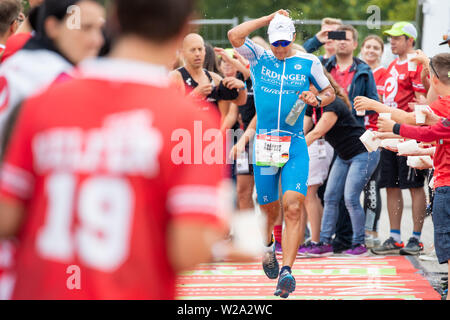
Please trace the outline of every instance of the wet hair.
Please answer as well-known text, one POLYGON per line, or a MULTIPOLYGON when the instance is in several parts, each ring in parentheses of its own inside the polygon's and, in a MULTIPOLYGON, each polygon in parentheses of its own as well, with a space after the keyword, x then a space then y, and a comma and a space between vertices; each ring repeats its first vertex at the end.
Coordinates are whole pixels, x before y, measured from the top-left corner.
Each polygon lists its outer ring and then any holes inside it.
POLYGON ((135 35, 153 41, 166 41, 172 39, 180 33, 193 13, 196 0, 115 0, 116 12, 121 35, 135 35))
POLYGON ((439 81, 446 85, 450 85, 450 53, 441 53, 436 55, 432 58, 430 62, 432 66, 430 66, 433 73, 438 77, 439 81))
POLYGON ((20 12, 21 12, 22 8, 21 4, 19 0, 0 0, 0 35, 4 35, 8 30, 9 28, 19 16, 20 12))
POLYGON ((370 40, 374 40, 378 42, 380 45, 383 53, 384 51, 384 43, 381 37, 380 37, 376 35, 368 35, 363 41, 361 47, 364 47, 365 43, 370 40))

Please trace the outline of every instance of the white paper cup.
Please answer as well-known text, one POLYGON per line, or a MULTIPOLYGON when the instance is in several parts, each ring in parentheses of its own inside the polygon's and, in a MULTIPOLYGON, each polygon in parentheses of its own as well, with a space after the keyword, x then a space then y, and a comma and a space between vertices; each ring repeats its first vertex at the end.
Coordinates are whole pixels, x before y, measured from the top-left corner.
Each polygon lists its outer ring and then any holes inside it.
POLYGON ((366 112, 365 110, 357 110, 356 113, 357 116, 365 116, 366 112))
POLYGON ((386 148, 386 147, 391 148, 398 148, 398 144, 402 142, 400 139, 385 139, 381 140, 381 147, 386 148))
POLYGON ((428 109, 428 106, 426 105, 415 105, 415 110, 416 124, 424 124, 426 120, 426 115, 423 111, 428 109))
POLYGON ((369 152, 373 152, 377 150, 380 146, 381 142, 380 139, 376 138, 375 137, 372 131, 368 130, 359 138, 369 152))
POLYGON ((392 115, 390 114, 392 113, 380 113, 379 116, 379 118, 383 118, 388 119, 390 120, 392 115))
POLYGON ((417 63, 409 61, 417 55, 416 53, 410 53, 412 54, 407 54, 408 64, 408 71, 412 71, 413 72, 417 71, 417 63))
POLYGON ((418 151, 419 149, 417 142, 414 140, 408 140, 408 141, 401 143, 397 144, 398 152, 400 155, 413 153, 418 151))

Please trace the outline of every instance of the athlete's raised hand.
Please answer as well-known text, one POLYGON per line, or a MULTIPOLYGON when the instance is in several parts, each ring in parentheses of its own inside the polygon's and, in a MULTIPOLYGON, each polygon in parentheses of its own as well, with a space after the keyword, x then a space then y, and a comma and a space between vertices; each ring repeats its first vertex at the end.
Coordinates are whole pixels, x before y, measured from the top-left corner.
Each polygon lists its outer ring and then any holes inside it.
POLYGON ((285 16, 288 17, 289 17, 289 12, 283 9, 281 9, 277 11, 268 16, 267 15, 268 24, 273 20, 276 14, 280 14, 285 16))

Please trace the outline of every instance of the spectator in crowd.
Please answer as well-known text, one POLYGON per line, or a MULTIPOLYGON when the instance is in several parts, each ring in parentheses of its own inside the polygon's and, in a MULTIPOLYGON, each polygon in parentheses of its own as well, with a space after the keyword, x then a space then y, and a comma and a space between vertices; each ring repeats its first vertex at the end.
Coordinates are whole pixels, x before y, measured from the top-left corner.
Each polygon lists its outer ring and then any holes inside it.
MULTIPOLYGON (((250 123, 255 116, 255 109, 252 84, 250 71, 248 67, 249 63, 239 54, 233 49, 229 49, 215 48, 215 51, 219 57, 219 65, 223 72, 224 76, 234 76, 246 83, 247 91, 247 100, 245 104, 238 106, 232 103, 227 118, 224 122, 223 129, 234 129, 233 134, 235 138, 240 139, 243 131, 247 130, 250 123), (236 126, 239 116, 243 124, 242 128, 236 126)), ((243 210, 254 209, 253 193, 254 185, 253 168, 251 160, 251 154, 248 143, 244 150, 236 158, 232 157, 235 161, 234 168, 234 174, 236 177, 236 186, 238 209, 243 210)), ((235 144, 232 148, 237 148, 235 144)))
MULTIPOLYGON (((380 188, 386 188, 387 198, 387 203, 390 225, 390 236, 381 246, 371 249, 374 254, 394 254, 417 255, 424 249, 420 239, 421 233, 426 212, 426 200, 424 188, 425 171, 415 171, 407 165, 407 157, 399 156, 394 152, 384 149, 381 153, 381 171, 380 188), (410 189, 412 201, 413 233, 405 246, 402 241, 401 234, 401 220, 403 211, 402 189, 410 189)), ((418 30, 411 24, 406 22, 400 22, 393 25, 391 29, 384 33, 390 36, 390 40, 392 52, 399 56, 390 65, 388 69, 388 76, 385 83, 385 89, 383 99, 385 105, 409 112, 414 111, 408 106, 412 101, 425 97, 426 91, 421 81, 422 65, 418 65, 417 71, 408 71, 408 53, 413 53, 418 30)))
POLYGON ((118 31, 110 58, 95 59, 82 63, 78 69, 78 77, 63 84, 51 86, 48 90, 26 101, 22 109, 2 166, 0 197, 0 237, 7 237, 21 231, 14 299, 175 299, 175 273, 212 260, 213 255, 225 251, 214 246, 224 235, 226 218, 218 208, 220 187, 223 177, 223 166, 219 164, 201 166, 175 165, 171 158, 171 135, 176 128, 192 131, 193 122, 200 119, 205 130, 218 127, 219 117, 211 113, 196 114, 194 102, 172 91, 166 67, 175 59, 175 49, 181 45, 195 1, 160 0, 144 1, 130 0, 115 0, 113 27, 118 31), (67 266, 77 265, 84 281, 75 291, 67 287, 67 266), (83 147, 94 142, 95 148, 83 147), (14 181, 22 181, 18 189, 14 181), (62 199, 64 206, 57 207, 62 199), (134 159, 148 159, 143 162, 134 159))
MULTIPOLYGON (((376 247, 381 244, 378 235, 377 229, 382 207, 381 197, 379 183, 381 167, 381 163, 380 162, 364 189, 364 206, 366 214, 366 244, 368 248, 376 247)), ((376 35, 369 35, 363 40, 361 48, 361 56, 364 62, 366 62, 372 70, 377 88, 379 98, 381 102, 384 92, 384 85, 387 75, 387 71, 384 67, 380 65, 382 55, 384 51, 384 44, 382 39, 376 35)), ((377 127, 378 113, 372 113, 372 114, 365 116, 365 126, 367 130, 378 131, 377 127)))
MULTIPOLYGON (((336 55, 330 58, 325 66, 326 70, 330 73, 349 98, 349 99, 353 106, 354 97, 358 96, 365 96, 378 101, 378 94, 376 84, 370 67, 364 62, 358 58, 354 57, 354 52, 358 46, 358 32, 352 25, 343 25, 338 28, 337 31, 344 31, 346 34, 346 40, 336 40, 336 55)), ((353 108, 352 113, 360 124, 364 127, 364 116, 358 116, 353 108)))
MULTIPOLYGON (((334 149, 324 137, 320 137, 308 146, 308 151, 310 158, 308 184, 308 189, 305 201, 305 209, 311 228, 311 236, 309 241, 300 246, 299 251, 299 255, 303 256, 308 254, 310 250, 319 244, 320 240, 320 232, 323 213, 323 207, 322 202, 318 195, 318 190, 324 183, 327 179, 331 163, 333 159, 334 149)), ((304 121, 304 128, 306 136, 312 130, 317 123, 317 111, 315 107, 311 109, 307 109, 304 121), (312 109, 312 115, 308 114, 312 109)), ((342 91, 338 91, 339 87, 333 78, 326 74, 333 88, 335 89, 337 97, 349 104, 348 97, 342 94, 342 91)))
POLYGON ((217 57, 215 53, 214 48, 212 45, 207 42, 205 42, 205 51, 206 49, 205 55, 204 66, 203 66, 207 71, 217 73, 215 74, 220 74, 220 72, 217 65, 217 57))
MULTIPOLYGON (((431 69, 431 85, 436 92, 441 98, 436 101, 430 106, 432 110, 439 114, 445 116, 437 118, 440 120, 432 126, 419 127, 405 124, 399 124, 391 120, 385 119, 380 119, 379 123, 380 131, 398 134, 406 138, 414 139, 424 142, 437 141, 436 150, 434 156, 434 186, 433 215, 435 248, 439 263, 449 265, 449 274, 450 272, 450 251, 449 247, 450 233, 450 210, 449 206, 450 200, 450 93, 450 53, 443 53, 437 55, 431 59, 430 63, 431 69)), ((436 121, 428 112, 429 121, 436 121)), ((446 300, 450 300, 448 294, 446 300)))
MULTIPOLYGON (((365 244, 365 214, 360 202, 360 194, 378 164, 379 158, 379 151, 368 153, 359 138, 365 131, 364 127, 351 115, 352 106, 335 81, 333 81, 336 90, 344 99, 337 97, 335 102, 319 110, 309 106, 306 112, 306 120, 309 128, 314 127, 306 136, 306 142, 309 146, 318 139, 324 136, 338 154, 330 172, 325 193, 325 203, 320 234, 320 242, 313 245, 306 251, 308 255, 317 256, 324 256, 333 254, 333 247, 330 242, 335 232, 339 213, 339 206, 340 200, 344 195, 345 204, 350 215, 353 233, 352 248, 343 253, 353 256, 359 256, 368 254, 365 244)), ((330 73, 326 77, 331 78, 330 73)))
POLYGON ((93 0, 69 0, 65 1, 53 0, 46 0, 41 6, 37 8, 36 33, 34 37, 28 41, 25 47, 1 65, 0 70, 0 77, 2 84, 0 92, 7 97, 1 101, 0 130, 13 108, 24 99, 50 84, 65 72, 70 70, 84 59, 97 56, 103 42, 102 28, 104 24, 105 10, 99 3, 93 0), (75 4, 79 6, 83 13, 81 17, 81 28, 70 29, 66 23, 68 7, 75 4))
POLYGON ((185 66, 171 72, 171 80, 182 93, 189 95, 205 103, 200 103, 202 110, 207 111, 212 110, 210 106, 215 106, 220 113, 222 124, 229 110, 229 100, 238 105, 244 104, 247 97, 245 83, 233 77, 223 78, 217 74, 204 69, 204 65, 206 54, 205 44, 203 38, 197 34, 191 33, 185 37, 182 47, 182 54, 185 64, 185 66))
POLYGON ((329 39, 328 35, 330 31, 336 31, 339 27, 343 25, 342 20, 334 18, 327 17, 322 19, 321 30, 313 37, 307 40, 303 45, 305 49, 308 53, 312 53, 320 49, 321 46, 324 46, 325 54, 322 56, 318 56, 323 65, 327 63, 330 58, 336 54, 336 40, 329 39))
POLYGON ((0 0, 0 59, 3 54, 6 47, 6 43, 9 38, 16 33, 23 19, 21 14, 22 8, 20 0, 0 0))

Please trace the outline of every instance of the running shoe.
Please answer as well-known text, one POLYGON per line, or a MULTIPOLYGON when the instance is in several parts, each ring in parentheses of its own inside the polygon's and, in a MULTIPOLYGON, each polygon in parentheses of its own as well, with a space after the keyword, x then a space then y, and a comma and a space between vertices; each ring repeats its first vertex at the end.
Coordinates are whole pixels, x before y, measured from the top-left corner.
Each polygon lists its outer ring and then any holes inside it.
POLYGON ((345 255, 350 256, 368 256, 369 254, 369 253, 365 245, 361 244, 357 244, 352 246, 352 249, 350 249, 344 252, 345 255))
POLYGON ((350 244, 346 244, 340 241, 333 240, 332 246, 333 248, 333 252, 336 254, 340 254, 352 248, 351 243, 350 244))
POLYGON ((405 247, 400 250, 400 255, 419 255, 421 251, 422 252, 424 248, 423 243, 419 242, 419 241, 417 238, 413 237, 411 237, 408 241, 407 245, 405 247))
POLYGON ((275 246, 274 244, 271 251, 268 251, 264 253, 264 255, 262 263, 263 269, 266 275, 269 279, 277 279, 279 272, 279 265, 276 257, 275 246))
POLYGON ((276 241, 275 242, 275 253, 278 254, 282 254, 282 246, 280 242, 276 241))
POLYGON ((330 244, 326 244, 319 242, 318 244, 310 249, 308 255, 315 257, 320 257, 333 255, 333 246, 330 244))
POLYGON ((399 243, 395 241, 392 237, 389 237, 381 246, 374 248, 371 249, 371 252, 377 255, 398 254, 400 253, 400 251, 404 246, 403 242, 399 243))
POLYGON ((281 275, 280 273, 276 290, 274 294, 275 296, 279 296, 282 298, 288 298, 289 294, 295 291, 296 286, 296 282, 295 279, 290 272, 286 270, 285 269, 281 275))
POLYGON ((297 252, 297 257, 302 257, 307 256, 309 250, 311 246, 311 242, 307 242, 303 244, 299 247, 299 248, 297 252))

